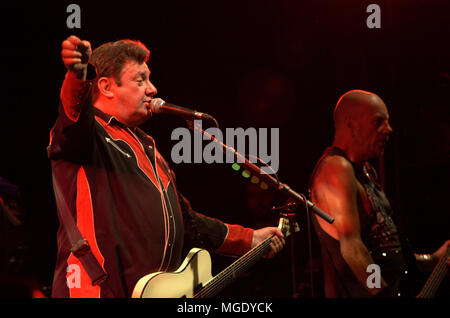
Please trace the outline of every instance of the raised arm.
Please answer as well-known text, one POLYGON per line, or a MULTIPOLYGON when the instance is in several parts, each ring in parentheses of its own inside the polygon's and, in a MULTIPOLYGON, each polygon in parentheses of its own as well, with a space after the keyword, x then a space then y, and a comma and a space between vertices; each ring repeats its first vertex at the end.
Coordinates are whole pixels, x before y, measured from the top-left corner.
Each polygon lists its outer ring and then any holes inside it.
POLYGON ((68 71, 67 72, 61 89, 59 114, 50 134, 50 142, 47 149, 49 158, 54 159, 66 158, 65 159, 79 162, 84 160, 84 155, 89 153, 91 143, 93 123, 93 108, 90 102, 89 95, 90 82, 86 80, 87 67, 91 52, 91 47, 88 41, 82 41, 75 36, 71 36, 62 42, 62 50, 61 52, 62 60, 68 71))
POLYGON ((77 121, 81 110, 80 107, 83 97, 85 97, 85 87, 84 83, 86 79, 88 62, 92 52, 91 46, 88 41, 82 40, 75 36, 72 35, 62 42, 62 49, 61 54, 63 62, 68 71, 62 86, 61 93, 61 99, 66 116, 73 121, 77 121))

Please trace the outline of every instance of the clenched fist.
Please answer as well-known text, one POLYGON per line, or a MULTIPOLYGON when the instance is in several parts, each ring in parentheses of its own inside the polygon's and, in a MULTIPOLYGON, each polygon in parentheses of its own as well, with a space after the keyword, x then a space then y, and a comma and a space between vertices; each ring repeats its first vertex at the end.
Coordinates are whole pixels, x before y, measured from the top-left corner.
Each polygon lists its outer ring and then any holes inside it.
POLYGON ((86 78, 88 62, 92 52, 91 46, 89 42, 85 40, 82 40, 75 36, 72 35, 62 42, 62 49, 61 54, 63 62, 67 69, 72 72, 80 79, 84 79, 86 78))

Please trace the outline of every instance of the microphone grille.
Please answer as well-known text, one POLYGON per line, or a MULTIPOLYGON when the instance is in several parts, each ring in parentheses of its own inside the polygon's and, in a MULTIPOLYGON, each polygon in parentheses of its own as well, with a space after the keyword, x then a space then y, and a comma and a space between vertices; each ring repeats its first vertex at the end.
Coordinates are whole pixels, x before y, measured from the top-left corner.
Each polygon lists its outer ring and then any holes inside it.
POLYGON ((161 112, 161 108, 165 102, 163 99, 159 98, 154 98, 150 103, 150 107, 152 112, 155 113, 159 113, 161 112))

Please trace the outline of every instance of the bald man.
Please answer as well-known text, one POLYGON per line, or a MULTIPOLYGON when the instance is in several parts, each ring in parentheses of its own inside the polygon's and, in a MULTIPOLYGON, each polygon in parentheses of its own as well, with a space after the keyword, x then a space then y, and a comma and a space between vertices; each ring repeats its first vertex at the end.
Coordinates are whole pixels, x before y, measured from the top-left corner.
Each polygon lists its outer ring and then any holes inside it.
MULTIPOLYGON (((311 176, 310 189, 311 200, 321 209, 331 215, 335 220, 332 225, 319 218, 313 218, 314 224, 321 244, 326 297, 344 297, 359 298, 376 296, 381 297, 393 297, 402 296, 401 283, 408 273, 407 256, 403 250, 396 226, 391 218, 392 212, 390 204, 377 181, 376 171, 367 161, 380 156, 393 131, 390 125, 387 107, 381 98, 372 93, 360 90, 353 90, 344 94, 339 100, 334 111, 335 136, 332 146, 327 148, 317 164, 311 176)), ((422 263, 422 268, 432 268, 433 264, 443 256, 450 243, 448 240, 438 251, 431 255, 423 255, 415 254, 415 259, 422 263)))

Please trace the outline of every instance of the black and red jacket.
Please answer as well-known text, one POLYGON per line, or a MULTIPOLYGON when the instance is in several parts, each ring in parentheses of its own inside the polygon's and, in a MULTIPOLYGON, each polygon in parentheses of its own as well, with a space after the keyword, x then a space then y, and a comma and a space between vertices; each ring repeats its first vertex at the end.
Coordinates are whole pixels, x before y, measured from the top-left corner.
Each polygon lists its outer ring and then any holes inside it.
MULTIPOLYGON (((58 252, 52 292, 52 297, 130 297, 136 283, 144 275, 158 271, 173 271, 181 264, 183 252, 192 247, 198 247, 224 254, 241 255, 250 249, 253 230, 236 225, 230 225, 194 212, 189 203, 177 190, 174 176, 167 163, 158 152, 153 139, 138 128, 132 129, 125 126, 109 115, 94 107, 90 95, 90 82, 78 80, 68 71, 62 88, 59 114, 51 133, 48 154, 51 160, 53 177, 58 181, 53 185, 61 187, 57 191, 63 195, 82 235, 87 239, 95 257, 108 274, 107 288, 93 285, 78 259, 71 252, 71 246, 62 223, 58 231, 58 252), (66 281, 67 269, 70 264, 78 264, 81 269, 81 278, 79 287, 68 288, 66 281)), ((57 200, 58 209, 65 206, 57 200)))

